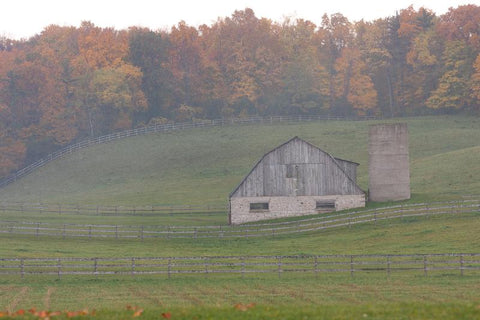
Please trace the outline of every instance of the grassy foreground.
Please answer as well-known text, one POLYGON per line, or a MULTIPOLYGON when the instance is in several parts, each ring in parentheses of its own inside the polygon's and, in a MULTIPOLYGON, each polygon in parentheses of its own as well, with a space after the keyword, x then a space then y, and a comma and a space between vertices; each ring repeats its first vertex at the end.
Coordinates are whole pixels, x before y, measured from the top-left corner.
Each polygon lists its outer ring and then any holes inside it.
MULTIPOLYGON (((62 311, 65 319, 66 311, 89 309, 90 315, 78 318, 107 319, 128 319, 142 309, 141 319, 161 319, 170 314, 171 319, 418 319, 480 319, 480 275, 478 271, 466 271, 462 277, 458 271, 430 273, 425 277, 422 270, 405 273, 358 273, 352 277, 348 274, 310 274, 286 273, 279 278, 277 274, 245 275, 175 275, 168 279, 167 275, 149 276, 63 276, 59 279, 55 276, 26 276, 23 280, 18 276, 1 276, 0 281, 0 310, 11 312, 33 308, 40 310, 62 311), (137 307, 133 311, 128 306, 137 307), (90 314, 95 309, 95 315, 90 314)), ((131 241, 62 239, 24 236, 1 236, 0 256, 34 257, 159 256, 294 254, 334 254, 476 252, 480 246, 480 238, 476 236, 480 223, 477 212, 458 216, 440 216, 424 218, 409 218, 328 230, 319 233, 259 239, 243 239, 224 241, 208 239, 196 240, 131 241)))
POLYGON ((433 277, 405 277, 394 275, 389 278, 368 276, 368 278, 343 276, 324 279, 307 279, 291 276, 280 279, 234 279, 210 278, 178 279, 138 278, 119 281, 100 279, 86 281, 72 280, 65 279, 54 283, 39 282, 34 280, 24 284, 2 285, 2 300, 8 299, 9 303, 1 305, 7 311, 14 312, 21 309, 27 310, 34 307, 38 310, 97 310, 97 316, 92 318, 112 319, 119 318, 131 318, 135 311, 127 310, 128 306, 145 310, 141 318, 150 319, 162 319, 161 313, 170 314, 172 319, 341 319, 363 318, 384 319, 477 319, 480 315, 480 302, 476 293, 480 288, 477 278, 453 276, 437 278, 433 277))

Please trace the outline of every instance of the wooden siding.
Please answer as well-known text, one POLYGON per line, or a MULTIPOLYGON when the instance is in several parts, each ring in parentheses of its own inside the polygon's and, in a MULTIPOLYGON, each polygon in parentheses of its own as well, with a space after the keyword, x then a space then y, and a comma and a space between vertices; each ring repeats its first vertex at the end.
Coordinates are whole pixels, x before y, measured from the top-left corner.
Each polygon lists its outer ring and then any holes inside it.
POLYGON ((297 137, 296 137, 266 154, 253 169, 250 173, 232 193, 232 197, 288 196, 307 196, 332 195, 365 194, 356 184, 356 163, 334 158, 329 154, 297 137))

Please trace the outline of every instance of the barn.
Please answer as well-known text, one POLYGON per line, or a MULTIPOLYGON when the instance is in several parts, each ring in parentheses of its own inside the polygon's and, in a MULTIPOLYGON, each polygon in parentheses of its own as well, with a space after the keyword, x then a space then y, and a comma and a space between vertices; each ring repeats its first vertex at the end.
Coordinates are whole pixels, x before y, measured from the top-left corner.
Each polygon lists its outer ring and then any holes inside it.
POLYGON ((295 137, 265 154, 250 172, 230 194, 230 205, 229 220, 231 225, 263 220, 328 212, 365 206, 365 193, 356 183, 356 175, 358 163, 337 158, 298 137, 295 137))

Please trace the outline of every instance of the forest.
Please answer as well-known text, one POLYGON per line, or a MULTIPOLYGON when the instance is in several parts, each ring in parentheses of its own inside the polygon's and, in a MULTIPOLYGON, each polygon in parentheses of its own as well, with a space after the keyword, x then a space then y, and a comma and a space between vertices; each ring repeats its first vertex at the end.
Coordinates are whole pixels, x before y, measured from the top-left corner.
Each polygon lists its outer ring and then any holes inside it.
POLYGON ((86 20, 79 27, 51 25, 30 39, 16 40, 0 37, 0 178, 60 147, 79 140, 119 130, 166 122, 237 117, 283 115, 312 115, 394 117, 454 113, 480 114, 480 6, 467 5, 453 8, 439 17, 430 9, 409 7, 392 16, 369 22, 363 21, 351 22, 343 14, 323 15, 320 26, 303 19, 286 18, 281 23, 258 17, 248 8, 234 12, 230 17, 219 18, 212 25, 190 26, 181 21, 169 30, 152 30, 134 26, 124 30, 98 27, 86 20))

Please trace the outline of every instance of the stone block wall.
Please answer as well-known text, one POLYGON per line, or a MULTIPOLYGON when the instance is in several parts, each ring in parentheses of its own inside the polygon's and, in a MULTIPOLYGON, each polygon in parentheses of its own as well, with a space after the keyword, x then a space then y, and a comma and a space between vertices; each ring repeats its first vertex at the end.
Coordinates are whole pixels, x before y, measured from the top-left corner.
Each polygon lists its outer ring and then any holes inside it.
POLYGON ((335 205, 335 211, 337 211, 365 206, 365 195, 342 195, 320 196, 300 196, 294 197, 290 196, 280 197, 234 197, 230 199, 230 223, 234 225, 250 222, 289 217, 316 214, 324 211, 316 209, 317 201, 334 201, 335 205), (250 210, 250 203, 268 203, 268 210, 250 210))

